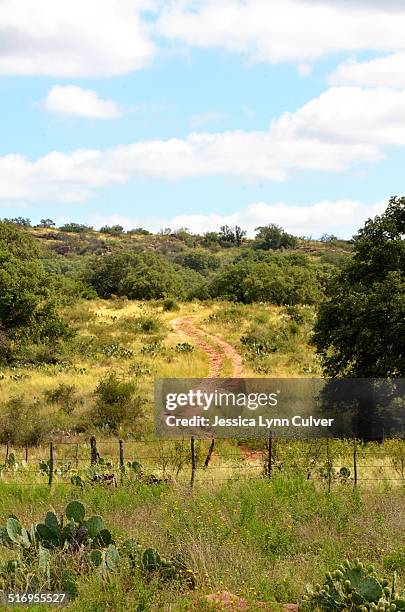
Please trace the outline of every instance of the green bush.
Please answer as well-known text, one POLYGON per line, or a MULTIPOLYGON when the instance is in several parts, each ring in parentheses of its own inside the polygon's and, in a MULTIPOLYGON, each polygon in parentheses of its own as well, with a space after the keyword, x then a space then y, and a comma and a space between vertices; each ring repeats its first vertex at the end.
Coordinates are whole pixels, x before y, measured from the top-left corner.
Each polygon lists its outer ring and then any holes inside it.
POLYGON ((57 309, 57 296, 52 279, 45 271, 39 258, 40 252, 34 240, 15 226, 0 223, 0 361, 24 360, 24 350, 27 345, 34 344, 48 345, 54 347, 62 340, 72 336, 73 332, 58 314, 57 309))
POLYGON ((168 262, 162 257, 153 253, 139 253, 124 252, 109 255, 102 258, 95 258, 89 266, 85 275, 86 280, 97 292, 100 297, 108 298, 114 295, 125 296, 131 299, 159 299, 172 295, 183 294, 183 283, 174 266, 168 262))
POLYGON ((50 432, 55 425, 54 419, 50 417, 45 420, 39 412, 39 406, 38 402, 29 402, 20 396, 12 398, 0 406, 0 443, 5 444, 8 442, 13 445, 20 445, 37 446, 46 440, 50 432))
POLYGON ((183 266, 191 269, 204 275, 208 275, 210 272, 218 270, 220 266, 220 259, 214 255, 204 251, 194 250, 187 253, 179 255, 175 258, 175 262, 183 266))
POLYGON ((385 568, 390 571, 394 571, 403 572, 405 569, 405 546, 400 547, 390 554, 384 557, 383 563, 385 568))
POLYGON ((171 312, 173 311, 177 311, 179 310, 179 306, 175 299, 173 298, 166 298, 163 302, 163 311, 171 312))
POLYGON ((209 291, 212 297, 230 300, 243 303, 264 302, 280 305, 313 304, 319 299, 319 285, 316 268, 308 264, 304 258, 305 266, 286 257, 263 254, 264 257, 249 256, 228 265, 220 272, 212 278, 209 284, 209 291))
POLYGON ((77 388, 73 385, 68 385, 64 383, 60 383, 56 387, 45 392, 45 397, 48 403, 53 403, 59 405, 63 412, 69 415, 73 413, 79 402, 77 395, 77 388))
POLYGON ((131 430, 135 431, 142 420, 143 412, 144 399, 138 392, 136 383, 132 380, 125 380, 119 377, 116 372, 110 372, 100 381, 95 391, 96 403, 92 413, 95 425, 102 428, 107 428, 114 433, 118 432, 125 422, 131 425, 131 430))
POLYGON ((254 244, 255 248, 265 250, 274 250, 295 248, 299 241, 292 235, 287 233, 284 229, 279 226, 274 224, 271 224, 266 226, 257 227, 255 231, 257 232, 254 244))
POLYGON ((160 331, 162 326, 161 322, 158 318, 149 316, 142 316, 135 319, 134 323, 136 328, 145 333, 156 333, 160 331))

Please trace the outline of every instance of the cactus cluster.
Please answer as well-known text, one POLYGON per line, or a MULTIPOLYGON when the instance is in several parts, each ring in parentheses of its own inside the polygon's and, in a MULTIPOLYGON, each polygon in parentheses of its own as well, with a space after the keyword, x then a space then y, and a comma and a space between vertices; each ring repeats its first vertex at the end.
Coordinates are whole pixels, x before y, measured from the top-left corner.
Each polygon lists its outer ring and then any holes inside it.
POLYGON ((96 548, 103 548, 113 543, 111 533, 104 526, 103 519, 99 516, 93 516, 87 519, 85 518, 86 510, 84 505, 79 501, 72 501, 67 505, 64 516, 59 519, 53 512, 48 512, 45 517, 45 521, 36 526, 36 536, 44 548, 50 549, 59 548, 73 552, 85 547, 96 548))
POLYGON ((398 594, 395 573, 390 587, 387 579, 379 578, 373 566, 366 566, 358 560, 352 563, 347 559, 336 571, 327 573, 324 585, 317 584, 314 588, 307 586, 307 593, 303 599, 303 607, 309 610, 315 609, 327 612, 342 612, 346 610, 351 610, 361 612, 405 612, 405 592, 398 594))
MULTIPOLYGON (((92 516, 86 519, 86 508, 80 501, 72 501, 67 505, 64 515, 59 518, 52 512, 47 512, 43 523, 32 524, 30 528, 25 528, 15 516, 9 516, 5 527, 0 527, 0 544, 15 551, 16 558, 8 561, 3 573, 14 582, 19 578, 25 580, 24 576, 34 576, 31 568, 36 567, 41 575, 45 575, 50 586, 55 587, 59 585, 74 596, 77 590, 74 580, 74 575, 64 566, 59 575, 56 569, 55 555, 59 552, 66 561, 65 565, 69 566, 69 557, 73 560, 76 555, 84 554, 89 567, 100 567, 103 577, 107 576, 109 572, 117 569, 118 552, 115 547, 111 533, 105 528, 103 520, 100 516, 92 516)), ((35 578, 32 586, 35 591, 35 578)))
POLYGON ((134 540, 126 540, 120 546, 116 545, 109 530, 105 528, 103 518, 97 515, 86 517, 86 508, 82 502, 75 500, 68 503, 63 516, 59 517, 53 512, 47 512, 43 523, 35 524, 26 529, 15 516, 9 516, 5 527, 0 527, 0 545, 11 549, 15 554, 15 558, 7 561, 6 565, 0 568, 0 582, 13 587, 19 586, 33 591, 38 590, 38 584, 45 579, 49 589, 64 590, 75 596, 77 592, 76 580, 78 573, 85 572, 99 571, 103 579, 108 579, 109 575, 116 572, 121 568, 140 571, 147 578, 153 576, 165 580, 180 580, 190 588, 195 588, 195 577, 180 555, 165 560, 154 548, 144 548, 134 540))
POLYGON ((134 540, 126 540, 120 548, 120 556, 129 558, 133 569, 137 568, 143 571, 147 575, 156 575, 165 580, 179 580, 185 583, 189 588, 194 589, 196 584, 196 578, 194 573, 187 565, 185 561, 179 553, 169 559, 163 558, 155 548, 148 548, 145 549, 134 540))

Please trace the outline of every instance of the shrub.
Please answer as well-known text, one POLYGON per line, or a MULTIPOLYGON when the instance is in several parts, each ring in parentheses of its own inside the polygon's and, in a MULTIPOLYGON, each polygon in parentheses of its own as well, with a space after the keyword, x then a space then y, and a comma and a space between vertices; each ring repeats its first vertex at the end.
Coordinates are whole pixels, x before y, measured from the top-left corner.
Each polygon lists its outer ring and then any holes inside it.
POLYGON ((161 324, 160 320, 154 317, 145 316, 141 316, 135 320, 135 324, 136 328, 146 333, 158 333, 161 329, 161 324))
POLYGON ((129 423, 134 430, 143 416, 143 411, 144 399, 137 392, 137 386, 135 382, 131 380, 125 380, 119 377, 116 372, 109 372, 99 383, 95 391, 96 401, 94 411, 94 421, 97 426, 109 428, 111 431, 116 433, 124 423, 129 423))
POLYGON ((48 403, 54 403, 59 405, 63 412, 69 415, 73 413, 79 401, 77 395, 77 388, 73 385, 68 385, 61 382, 58 386, 45 392, 45 397, 48 403))
POLYGON ((116 225, 112 226, 104 226, 99 229, 100 233, 102 233, 121 236, 124 232, 124 230, 123 226, 119 225, 116 225))
POLYGON ((94 230, 91 226, 89 226, 73 222, 69 222, 61 226, 59 229, 64 232, 69 233, 83 233, 94 230))
POLYGON ((94 259, 89 266, 85 275, 87 281, 97 292, 99 296, 106 298, 116 295, 125 296, 131 299, 160 299, 170 295, 178 295, 183 293, 183 283, 174 266, 160 256, 153 253, 135 253, 125 252, 94 259))
POLYGON ((279 226, 274 224, 270 224, 266 226, 257 227, 255 231, 257 232, 255 239, 255 248, 266 250, 273 250, 295 248, 298 243, 297 239, 279 226))
POLYGON ((299 264, 281 256, 275 256, 256 259, 255 257, 249 256, 227 266, 211 279, 209 290, 212 297, 226 299, 243 303, 266 302, 279 305, 312 304, 319 299, 319 284, 315 267, 299 264))
POLYGON ((74 333, 60 317, 57 311, 57 298, 52 279, 45 271, 39 258, 40 252, 35 242, 30 236, 26 236, 20 229, 6 224, 0 224, 0 327, 1 331, 0 350, 0 358, 4 361, 12 361, 14 356, 19 359, 24 359, 24 347, 30 343, 48 345, 54 348, 58 341, 68 338, 74 333))
POLYGON ((185 254, 178 255, 174 261, 179 264, 202 274, 206 275, 213 271, 217 270, 220 266, 220 261, 218 257, 209 253, 202 251, 194 250, 196 251, 191 251, 185 254))
POLYGON ((163 302, 163 311, 171 312, 172 311, 177 311, 179 310, 179 306, 175 299, 173 298, 166 298, 163 302))
POLYGON ((13 445, 21 445, 36 446, 43 442, 47 437, 53 426, 52 419, 44 420, 42 416, 38 413, 39 406, 37 402, 28 403, 23 397, 19 396, 10 399, 0 407, 0 443, 5 444, 8 442, 13 445))
POLYGON ((390 571, 394 571, 403 572, 405 569, 405 546, 404 546, 397 549, 389 555, 385 556, 383 562, 384 568, 390 571))

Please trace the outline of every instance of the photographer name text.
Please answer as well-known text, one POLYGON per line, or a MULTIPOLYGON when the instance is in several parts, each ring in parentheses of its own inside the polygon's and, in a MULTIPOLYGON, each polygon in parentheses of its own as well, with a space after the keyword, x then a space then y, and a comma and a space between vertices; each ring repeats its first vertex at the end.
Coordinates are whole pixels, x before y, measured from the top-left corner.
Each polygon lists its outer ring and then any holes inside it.
POLYGON ((333 427, 334 418, 320 418, 312 416, 304 416, 296 415, 291 418, 267 418, 260 415, 257 417, 245 417, 239 416, 232 418, 225 418, 217 415, 212 418, 206 416, 196 415, 188 417, 182 417, 171 414, 165 417, 166 426, 171 427, 179 427, 186 428, 190 427, 197 428, 221 427, 237 428, 246 427, 271 429, 276 428, 304 427, 327 428, 333 427))

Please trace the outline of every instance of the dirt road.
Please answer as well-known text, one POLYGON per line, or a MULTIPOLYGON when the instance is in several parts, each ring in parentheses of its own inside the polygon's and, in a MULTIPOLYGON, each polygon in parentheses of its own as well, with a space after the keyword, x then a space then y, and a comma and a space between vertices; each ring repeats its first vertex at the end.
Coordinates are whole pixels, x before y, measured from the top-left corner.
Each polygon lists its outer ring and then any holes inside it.
POLYGON ((220 377, 221 370, 225 357, 231 361, 232 369, 231 378, 241 378, 243 375, 243 367, 242 358, 233 346, 217 336, 209 334, 198 328, 194 322, 196 317, 190 316, 183 316, 173 320, 172 323, 174 330, 187 336, 192 340, 194 344, 206 352, 208 356, 209 364, 209 369, 208 378, 220 377))

